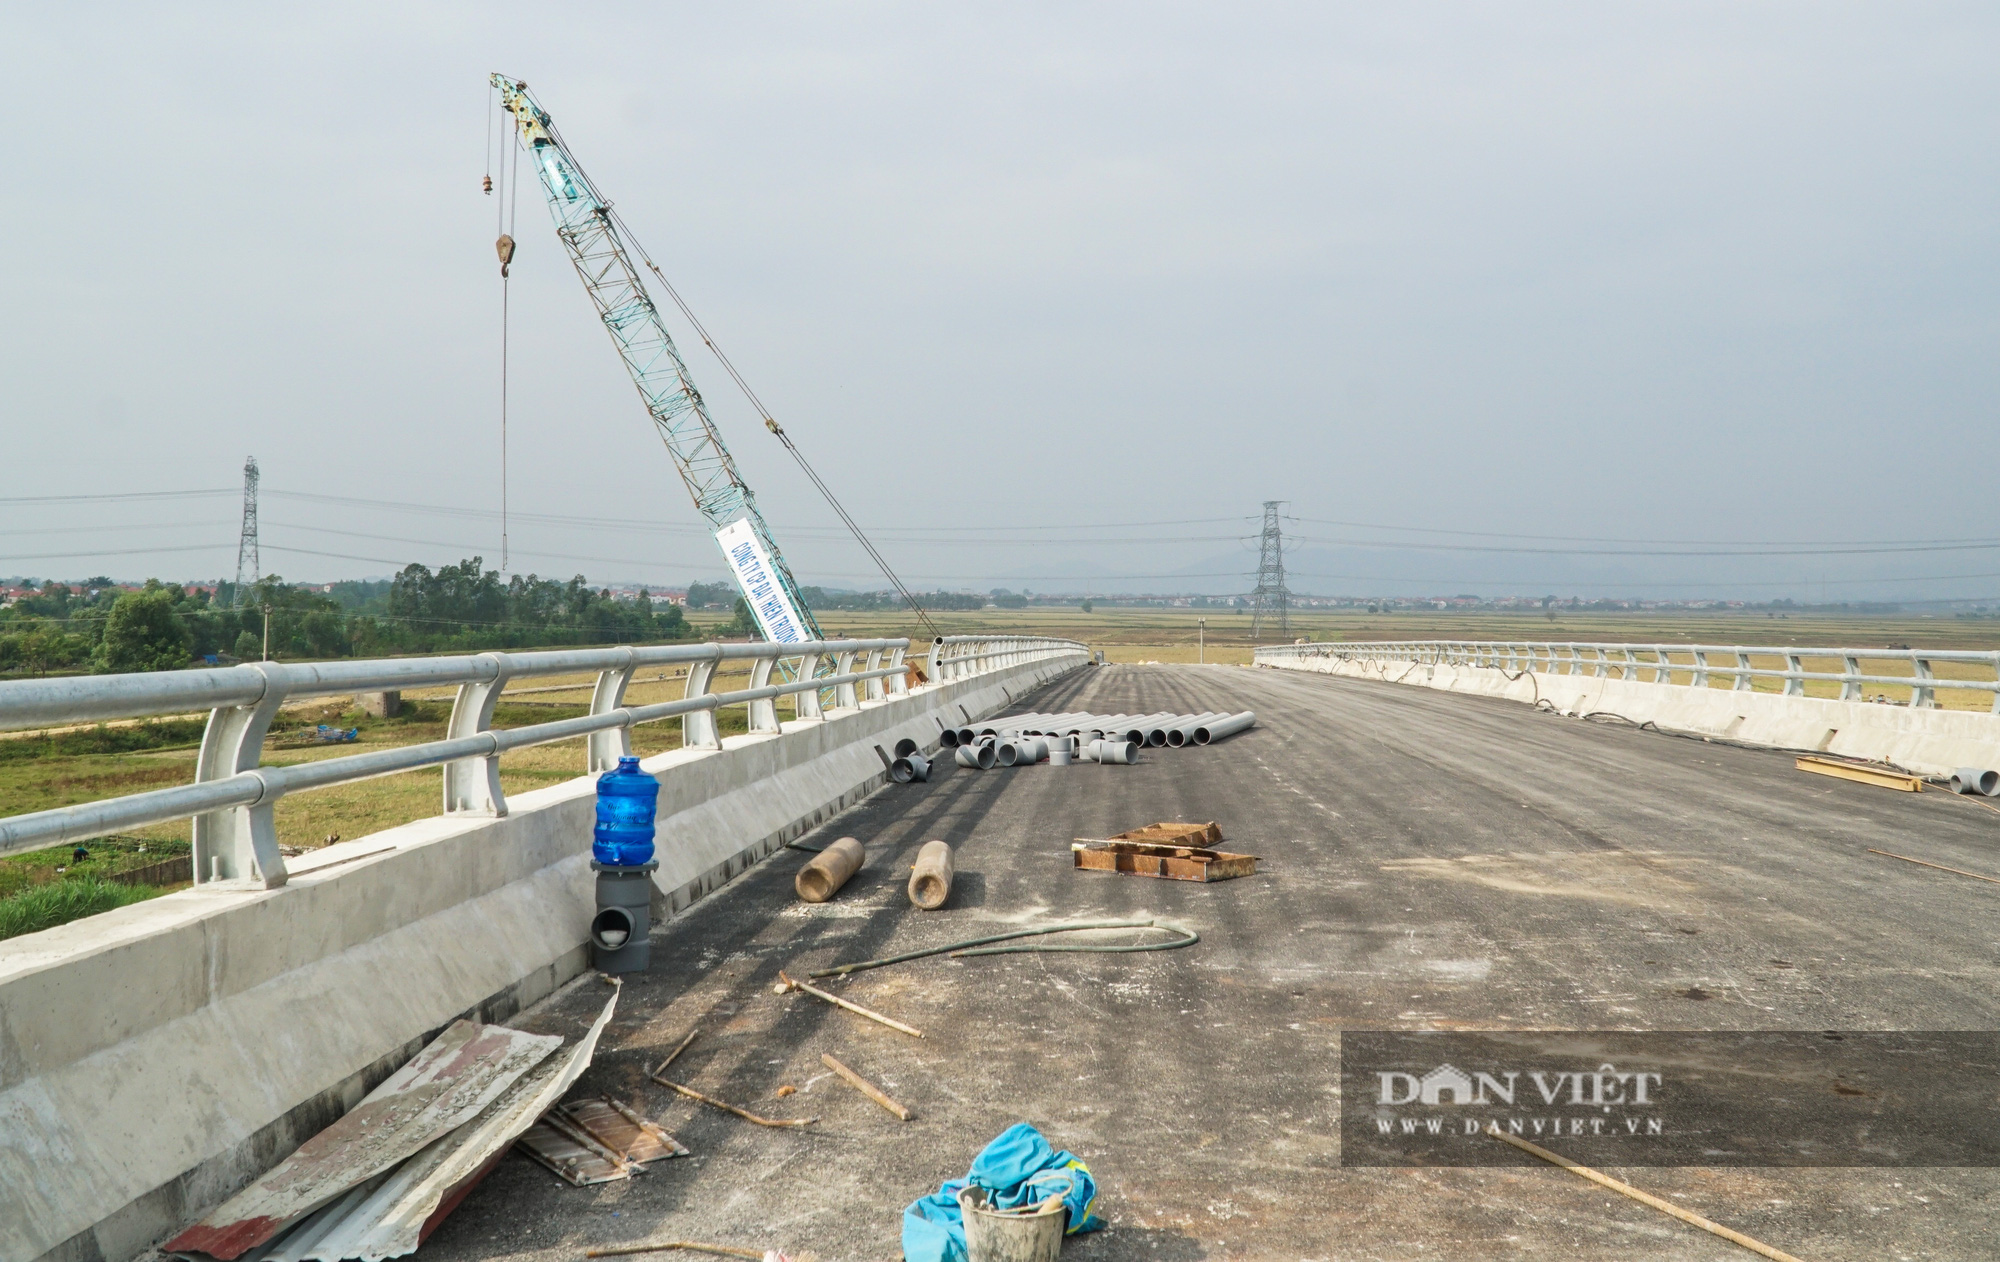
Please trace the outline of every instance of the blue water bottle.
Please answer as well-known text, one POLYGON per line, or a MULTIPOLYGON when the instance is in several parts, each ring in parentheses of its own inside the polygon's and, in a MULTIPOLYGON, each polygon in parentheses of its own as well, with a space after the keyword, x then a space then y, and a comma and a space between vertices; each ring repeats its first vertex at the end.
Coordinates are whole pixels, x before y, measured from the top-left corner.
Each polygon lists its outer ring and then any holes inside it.
POLYGON ((640 770, 638 757, 622 757, 616 769, 598 777, 593 849, 593 857, 600 865, 632 867, 645 864, 653 860, 655 817, 660 784, 655 777, 640 770))

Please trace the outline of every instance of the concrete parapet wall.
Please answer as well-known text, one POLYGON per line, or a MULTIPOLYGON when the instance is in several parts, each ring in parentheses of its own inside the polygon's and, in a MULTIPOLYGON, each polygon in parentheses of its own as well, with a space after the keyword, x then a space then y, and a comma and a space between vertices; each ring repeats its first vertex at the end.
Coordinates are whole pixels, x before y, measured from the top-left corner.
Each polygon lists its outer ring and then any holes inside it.
POLYGON ((1572 714, 1609 713, 1671 729, 1778 748, 1817 750, 1837 755, 1891 762, 1926 775, 1947 775, 1959 767, 2000 768, 2000 714, 1936 709, 1576 675, 1504 671, 1498 668, 1396 661, 1355 661, 1328 655, 1259 663, 1271 667, 1393 682, 1536 704, 1545 700, 1560 712, 1572 714))
MULTIPOLYGON (((0 944, 0 1262, 123 1262, 220 1202, 342 1113, 450 1021, 464 1015, 500 1021, 586 969, 594 877, 588 867, 595 777, 587 776, 510 798, 507 817, 445 815, 340 843, 297 860, 288 886, 267 891, 254 881, 212 883, 0 944)), ((728 738, 722 750, 678 750, 644 762, 662 782, 655 906, 676 912, 887 781, 885 755, 904 736, 932 748, 943 725, 985 715, 1086 660, 1079 652, 784 725, 780 733, 728 738)))

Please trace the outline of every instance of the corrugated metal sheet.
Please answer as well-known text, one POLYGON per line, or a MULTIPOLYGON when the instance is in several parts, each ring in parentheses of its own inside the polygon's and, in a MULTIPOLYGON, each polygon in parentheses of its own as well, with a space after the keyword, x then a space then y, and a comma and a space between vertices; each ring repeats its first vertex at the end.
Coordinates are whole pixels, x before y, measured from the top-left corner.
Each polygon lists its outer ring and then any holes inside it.
POLYGON ((510 1145, 563 1097, 589 1065, 600 1038, 616 1007, 616 992, 581 1039, 524 1075, 475 1119, 440 1138, 383 1179, 349 1194, 304 1222, 258 1256, 255 1262, 343 1262, 346 1258, 376 1262, 413 1253, 424 1238, 505 1153, 510 1145))
POLYGON ((397 1166, 446 1133, 470 1121, 560 1045, 560 1037, 534 1035, 508 1028, 459 1020, 334 1124, 313 1137, 283 1162, 164 1247, 170 1252, 205 1255, 228 1262, 267 1242, 300 1219, 397 1166))

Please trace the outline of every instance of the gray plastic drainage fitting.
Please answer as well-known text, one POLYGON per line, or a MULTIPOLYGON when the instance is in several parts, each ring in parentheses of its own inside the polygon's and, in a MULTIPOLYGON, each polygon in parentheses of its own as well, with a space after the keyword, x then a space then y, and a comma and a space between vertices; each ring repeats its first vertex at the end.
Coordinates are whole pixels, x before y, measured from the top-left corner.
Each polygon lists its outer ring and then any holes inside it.
POLYGON ((958 729, 946 727, 940 731, 940 743, 943 748, 952 749, 957 747, 959 743, 958 729))
POLYGON ((1137 762, 1139 746, 1136 742, 1115 740, 1103 740, 1093 743, 1094 760, 1103 765, 1129 765, 1137 762))
POLYGON ((898 740, 893 747, 892 758, 902 758, 919 752, 920 748, 919 744, 914 740, 906 737, 898 740))
POLYGON ((998 762, 1002 766, 1029 766, 1040 762, 1047 754, 1047 743, 1040 737, 1021 737, 999 745, 997 753, 998 762))
POLYGON ((913 751, 895 759, 891 765, 890 774, 895 783, 928 782, 930 765, 928 759, 913 751))
POLYGON ((1952 791, 1962 794, 1981 794, 1989 796, 2000 796, 2000 772, 1975 768, 1960 768, 1951 776, 1950 785, 1952 791))
POLYGON ((596 910, 589 929, 593 966, 602 973, 619 974, 647 971, 650 961, 650 906, 652 894, 652 874, 659 867, 657 861, 635 866, 608 866, 592 861, 591 868, 596 871, 596 910))
POLYGON ((955 750, 955 760, 959 766, 983 770, 994 768, 997 758, 996 748, 992 742, 981 742, 977 744, 962 744, 955 750))

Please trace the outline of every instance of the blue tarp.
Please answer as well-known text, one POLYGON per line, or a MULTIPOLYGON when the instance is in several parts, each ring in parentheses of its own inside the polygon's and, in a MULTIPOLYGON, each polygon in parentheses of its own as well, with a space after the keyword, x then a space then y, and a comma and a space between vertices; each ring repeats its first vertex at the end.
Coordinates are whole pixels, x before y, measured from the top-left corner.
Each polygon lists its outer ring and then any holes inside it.
POLYGON ((1102 1229, 1104 1222, 1093 1214, 1098 1190, 1086 1164, 1067 1151, 1057 1151, 1032 1125, 1018 1122, 987 1145, 975 1160, 966 1178, 944 1183, 939 1191, 909 1204, 904 1213, 902 1247, 906 1262, 967 1262, 966 1240, 957 1194, 973 1184, 986 1189, 994 1208, 1011 1209, 1034 1204, 1061 1193, 1067 1211, 1065 1235, 1102 1229))

